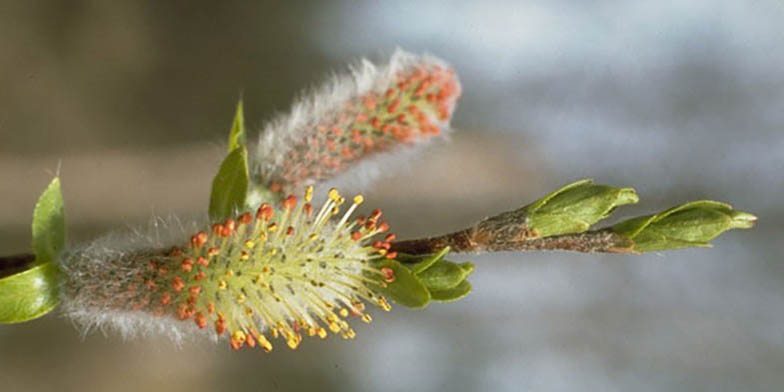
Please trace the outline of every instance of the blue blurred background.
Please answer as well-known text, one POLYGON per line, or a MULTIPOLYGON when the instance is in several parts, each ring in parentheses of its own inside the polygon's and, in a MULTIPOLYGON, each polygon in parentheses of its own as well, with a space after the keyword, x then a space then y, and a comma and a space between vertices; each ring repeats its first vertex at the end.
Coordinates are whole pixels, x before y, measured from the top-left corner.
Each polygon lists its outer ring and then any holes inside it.
POLYGON ((541 253, 454 256, 477 263, 473 294, 459 302, 412 312, 397 306, 389 314, 376 313, 372 326, 359 326, 356 340, 306 340, 298 350, 229 352, 228 347, 197 340, 178 347, 158 337, 124 342, 115 334, 92 333, 83 339, 69 321, 55 315, 27 324, 0 327, 0 384, 8 391, 208 391, 212 390, 491 391, 775 391, 784 386, 784 175, 784 4, 778 1, 580 1, 196 2, 3 1, 0 7, 0 253, 28 252, 30 215, 38 193, 61 166, 71 242, 79 243, 111 230, 145 225, 155 215, 202 216, 236 99, 243 94, 248 122, 257 130, 273 113, 286 110, 299 91, 361 56, 382 60, 397 47, 434 54, 453 64, 464 86, 450 143, 436 144, 417 160, 390 169, 392 174, 364 191, 369 205, 382 207, 401 238, 458 229, 486 215, 519 206, 563 184, 582 177, 638 189, 642 203, 616 212, 619 217, 659 210, 687 200, 709 198, 725 201, 761 217, 755 230, 731 232, 717 240, 715 248, 636 256, 541 253))

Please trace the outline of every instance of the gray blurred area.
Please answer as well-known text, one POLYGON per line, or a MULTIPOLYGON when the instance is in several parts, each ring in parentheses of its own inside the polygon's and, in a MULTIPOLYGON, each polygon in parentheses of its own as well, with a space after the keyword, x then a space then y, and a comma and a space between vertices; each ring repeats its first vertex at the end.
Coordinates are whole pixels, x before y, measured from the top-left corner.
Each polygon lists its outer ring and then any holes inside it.
POLYGON ((83 338, 70 322, 54 314, 28 324, 0 326, 0 388, 4 391, 314 391, 778 391, 784 389, 784 84, 784 4, 779 1, 431 2, 246 2, 0 1, 0 253, 28 252, 30 216, 35 199, 59 166, 64 184, 70 242, 81 243, 108 231, 146 225, 153 216, 203 217, 211 180, 221 156, 235 101, 242 94, 249 123, 257 130, 274 112, 285 111, 300 90, 362 55, 380 60, 397 46, 416 52, 430 52, 454 64, 465 90, 453 124, 456 129, 450 143, 439 144, 364 191, 368 205, 382 207, 396 232, 404 238, 456 229, 486 215, 523 204, 560 185, 582 177, 638 189, 641 204, 618 211, 618 217, 659 210, 687 200, 713 197, 760 216, 757 229, 727 233, 712 248, 637 256, 540 253, 454 256, 475 262, 474 292, 463 301, 416 311, 396 307, 389 313, 375 312, 372 326, 359 325, 356 340, 306 340, 296 352, 279 345, 271 355, 255 351, 231 352, 226 345, 194 340, 179 348, 159 337, 124 342, 115 334, 92 333, 83 338))

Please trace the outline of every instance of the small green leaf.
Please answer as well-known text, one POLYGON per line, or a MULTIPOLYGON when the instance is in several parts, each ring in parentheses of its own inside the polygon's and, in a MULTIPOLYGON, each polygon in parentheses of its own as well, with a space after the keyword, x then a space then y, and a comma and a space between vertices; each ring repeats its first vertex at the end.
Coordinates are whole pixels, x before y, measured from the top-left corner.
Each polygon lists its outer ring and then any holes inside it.
POLYGON ((424 308, 430 301, 430 293, 419 278, 414 275, 411 270, 396 260, 392 259, 383 259, 375 264, 376 269, 389 268, 393 270, 394 274, 394 280, 386 285, 386 287, 379 286, 378 290, 398 304, 412 308, 424 308))
POLYGON ((219 221, 231 216, 237 212, 244 209, 249 182, 249 177, 247 159, 247 151, 245 147, 240 147, 229 153, 222 163, 218 172, 213 181, 209 207, 209 216, 212 221, 219 221))
POLYGON ((460 299, 466 296, 471 292, 472 288, 470 284, 467 280, 463 280, 461 283, 454 287, 449 289, 439 290, 431 290, 430 292, 432 299, 436 301, 447 302, 452 302, 460 299))
POLYGON ((406 263, 407 267, 411 269, 413 273, 418 274, 424 271, 445 257, 450 251, 450 247, 447 246, 437 253, 428 255, 423 255, 417 256, 401 254, 397 259, 402 262, 406 263), (400 260, 402 256, 403 260, 400 260))
POLYGON ((18 323, 31 320, 42 316, 50 312, 59 302, 58 290, 60 278, 59 271, 56 262, 45 262, 19 273, 0 279, 0 323, 18 323))
POLYGON ((245 123, 244 118, 243 102, 241 98, 237 104, 235 114, 230 132, 228 143, 228 152, 230 153, 236 149, 241 147, 245 147, 246 141, 245 123))
POLYGON ((36 263, 55 262, 59 254, 65 245, 66 237, 65 229, 64 206, 59 178, 55 177, 41 195, 38 200, 33 213, 32 232, 32 245, 36 258, 36 263))
POLYGON ((626 236, 634 242, 633 249, 639 252, 670 250, 692 247, 711 247, 710 241, 729 229, 751 228, 756 220, 755 216, 746 212, 734 210, 729 204, 705 200, 686 203, 669 209, 657 214, 634 218, 617 224, 612 227, 612 231, 626 236))
POLYGON ((584 232, 597 222, 607 217, 614 208, 622 205, 636 203, 639 199, 633 188, 619 188, 594 183, 590 180, 580 180, 561 188, 524 208, 527 219, 528 228, 535 231, 541 237, 547 237, 555 235, 584 232))
POLYGON ((473 271, 473 266, 470 262, 466 267, 453 262, 444 260, 441 260, 429 268, 416 275, 421 279, 423 283, 431 292, 440 290, 444 290, 456 287, 459 284, 466 279, 469 274, 473 271))

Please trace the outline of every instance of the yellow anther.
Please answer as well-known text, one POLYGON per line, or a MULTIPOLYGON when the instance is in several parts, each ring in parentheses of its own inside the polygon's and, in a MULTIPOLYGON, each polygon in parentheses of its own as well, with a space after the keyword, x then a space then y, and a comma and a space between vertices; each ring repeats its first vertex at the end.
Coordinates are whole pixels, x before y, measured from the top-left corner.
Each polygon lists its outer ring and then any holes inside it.
POLYGON ((350 314, 349 313, 347 309, 343 308, 341 308, 339 312, 340 316, 345 318, 346 317, 350 314))
POLYGON ((310 241, 314 241, 319 238, 319 235, 317 233, 313 233, 309 235, 309 239, 310 241))
POLYGON ((235 340, 243 342, 246 340, 246 336, 244 332, 241 330, 236 330, 232 335, 232 336, 235 340))
POLYGON ((391 307, 384 297, 379 297, 376 302, 382 309, 386 311, 390 311, 391 309, 391 307))
POLYGON ((348 329, 345 333, 348 338, 351 339, 355 338, 356 336, 356 334, 354 330, 352 329, 348 329))
POLYGON ((340 197, 339 191, 335 188, 331 188, 329 191, 328 195, 330 199, 337 202, 340 197))
POLYGON ((316 335, 317 331, 317 329, 316 328, 311 326, 312 327, 309 327, 307 331, 309 336, 311 337, 316 335))
POLYGON ((323 327, 319 327, 317 330, 317 334, 320 338, 325 339, 327 336, 327 332, 323 327))
POLYGON ((239 294, 236 299, 236 301, 240 304, 244 303, 246 299, 246 296, 243 294, 239 294))
POLYGON ((377 251, 379 255, 383 256, 386 255, 387 251, 386 249, 380 249, 377 251))
POLYGON ((277 338, 279 337, 279 333, 277 329, 273 328, 271 330, 270 328, 271 335, 272 333, 273 338, 277 338))
POLYGON ((296 349, 298 346, 300 342, 300 340, 295 337, 290 337, 292 338, 287 339, 287 345, 292 349, 296 349))
POLYGON ((255 242, 251 240, 247 240, 245 243, 245 247, 250 248, 248 249, 253 249, 255 246, 255 242))
POLYGON ((264 335, 258 335, 256 339, 259 344, 261 348, 267 352, 271 352, 273 347, 271 343, 267 339, 264 335))
POLYGON ((226 281, 222 280, 219 280, 218 283, 218 288, 222 290, 225 290, 227 288, 227 284, 226 281))
POLYGON ((267 237, 267 232, 264 231, 259 234, 259 240, 263 242, 266 241, 267 237))
POLYGON ((277 229, 277 224, 275 223, 273 223, 268 226, 268 231, 271 232, 275 232, 277 229))
POLYGON ((333 216, 339 214, 340 211, 339 207, 336 206, 332 208, 331 213, 333 216))
POLYGON ((232 269, 228 269, 225 273, 225 276, 230 277, 234 276, 234 271, 232 269))
POLYGON ((248 307, 246 307, 245 310, 246 315, 250 316, 253 315, 254 312, 252 308, 248 307))
POLYGON ((269 252, 270 255, 273 256, 277 254, 278 250, 277 248, 272 248, 269 252))
POLYGON ((336 200, 336 204, 339 206, 344 204, 345 202, 345 198, 341 196, 341 197, 338 198, 338 200, 336 200))
POLYGON ((341 331, 341 330, 340 326, 336 323, 334 322, 330 322, 328 325, 329 329, 334 333, 337 333, 341 331))
POLYGON ((356 204, 358 205, 363 203, 364 199, 365 198, 361 195, 356 195, 353 200, 354 204, 356 204))
POLYGON ((366 323, 370 323, 372 321, 372 317, 368 314, 364 314, 361 319, 362 321, 366 323))
POLYGON ((241 255, 240 256, 240 260, 247 261, 250 257, 249 253, 245 252, 247 251, 242 251, 241 255))
POLYGON ((313 197, 314 188, 312 185, 306 187, 304 199, 306 202, 310 202, 311 201, 313 197))
POLYGON ((255 279, 255 283, 259 284, 263 283, 263 278, 264 278, 262 274, 258 274, 255 279))

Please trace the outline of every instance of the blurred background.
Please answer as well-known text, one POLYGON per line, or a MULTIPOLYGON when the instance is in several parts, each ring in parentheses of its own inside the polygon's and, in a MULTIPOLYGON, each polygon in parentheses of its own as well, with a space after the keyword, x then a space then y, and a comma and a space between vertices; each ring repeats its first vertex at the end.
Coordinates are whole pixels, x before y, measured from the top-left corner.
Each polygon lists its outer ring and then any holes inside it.
POLYGON ((726 233, 713 248, 634 256, 533 253, 452 257, 476 262, 473 294, 461 301, 414 312, 397 306, 389 313, 374 312, 374 324, 359 326, 357 340, 306 340, 296 352, 279 346, 271 355, 255 351, 231 352, 227 346, 197 340, 178 347, 158 337, 123 342, 116 334, 91 333, 83 339, 69 321, 54 314, 23 325, 0 326, 0 385, 7 391, 212 391, 216 390, 467 391, 775 391, 784 387, 784 212, 781 201, 784 193, 784 5, 779 1, 578 1, 223 2, 0 1, 0 254, 29 251, 29 222, 36 197, 59 168, 63 180, 70 242, 81 243, 108 231, 145 225, 155 215, 203 216, 237 97, 243 94, 249 125, 258 130, 273 113, 287 110, 296 93, 361 56, 382 60, 398 46, 414 52, 431 52, 454 65, 465 89, 453 122, 454 136, 364 191, 369 205, 380 206, 401 238, 458 229, 486 215, 521 205, 582 176, 639 190, 641 204, 618 211, 616 219, 659 210, 687 200, 711 197, 760 216, 757 229, 726 233))

